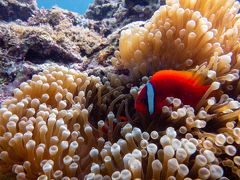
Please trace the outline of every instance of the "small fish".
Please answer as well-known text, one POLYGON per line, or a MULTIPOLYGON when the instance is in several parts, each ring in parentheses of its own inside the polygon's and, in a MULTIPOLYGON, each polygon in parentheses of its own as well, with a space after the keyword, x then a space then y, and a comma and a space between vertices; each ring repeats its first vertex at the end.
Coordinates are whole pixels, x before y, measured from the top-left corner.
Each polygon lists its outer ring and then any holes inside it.
POLYGON ((144 115, 148 114, 153 117, 156 115, 161 113, 163 106, 167 105, 166 97, 172 97, 181 99, 182 103, 190 106, 195 107, 210 86, 208 85, 203 85, 203 81, 201 76, 194 76, 193 72, 182 71, 170 70, 161 70, 154 74, 150 80, 141 91, 137 97, 135 103, 135 109, 139 112, 143 113, 144 115))

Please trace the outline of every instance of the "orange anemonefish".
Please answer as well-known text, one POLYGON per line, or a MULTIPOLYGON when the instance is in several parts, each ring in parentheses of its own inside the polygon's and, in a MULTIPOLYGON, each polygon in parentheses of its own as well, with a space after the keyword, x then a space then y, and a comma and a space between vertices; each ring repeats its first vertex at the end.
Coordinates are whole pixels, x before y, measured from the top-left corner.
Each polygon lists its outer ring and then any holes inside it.
POLYGON ((207 85, 203 85, 202 80, 200 76, 192 76, 195 74, 192 72, 183 71, 169 70, 161 70, 154 74, 150 80, 141 91, 137 97, 135 103, 135 109, 139 112, 143 113, 145 115, 149 114, 152 118, 156 115, 161 113, 163 106, 167 105, 166 97, 170 97, 179 98, 183 104, 189 105, 195 107, 199 101, 208 89, 211 86, 207 85))

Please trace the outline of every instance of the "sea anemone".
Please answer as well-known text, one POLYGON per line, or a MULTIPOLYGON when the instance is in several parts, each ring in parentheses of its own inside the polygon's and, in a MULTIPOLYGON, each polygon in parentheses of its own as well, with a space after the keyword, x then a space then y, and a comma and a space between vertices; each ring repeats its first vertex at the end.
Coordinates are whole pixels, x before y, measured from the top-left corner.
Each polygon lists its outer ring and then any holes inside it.
POLYGON ((175 69, 184 70, 192 68, 205 62, 209 62, 212 56, 228 55, 228 53, 233 54, 232 64, 236 64, 239 68, 239 58, 237 54, 239 45, 238 39, 239 35, 239 16, 237 13, 239 9, 239 2, 231 1, 216 1, 210 0, 205 3, 200 0, 188 1, 167 1, 167 5, 161 6, 159 10, 156 11, 150 20, 146 22, 144 26, 135 26, 121 32, 121 36, 119 42, 119 51, 116 51, 116 58, 113 58, 113 63, 120 69, 125 68, 129 70, 131 75, 137 78, 146 75, 151 75, 160 69, 175 69), (221 6, 221 10, 217 9, 221 6))
MULTIPOLYGON (((139 92, 148 79, 154 72, 164 69, 189 70, 203 77, 203 84, 211 85, 209 89, 199 102, 195 108, 182 104, 180 99, 172 97, 167 97, 168 105, 163 107, 160 116, 149 122, 149 118, 138 114, 134 117, 138 120, 138 124, 133 124, 150 133, 154 131, 160 134, 160 139, 165 136, 160 132, 171 126, 176 129, 178 139, 185 138, 195 138, 198 143, 194 143, 197 149, 195 153, 189 158, 185 165, 194 169, 194 160, 206 150, 212 154, 215 154, 216 158, 213 162, 214 166, 207 163, 200 168, 204 168, 185 175, 188 177, 204 179, 217 179, 224 175, 231 178, 239 178, 240 169, 237 161, 239 154, 238 150, 239 146, 238 142, 239 136, 238 132, 239 128, 240 109, 239 96, 240 91, 239 70, 240 67, 238 51, 239 45, 239 15, 237 14, 239 9, 239 2, 233 1, 214 1, 210 0, 205 3, 199 0, 189 1, 167 1, 165 6, 161 6, 159 10, 154 13, 153 17, 142 26, 135 26, 123 31, 122 31, 119 44, 119 51, 115 51, 116 58, 113 58, 113 63, 117 69, 126 69, 129 71, 131 82, 136 83, 142 76, 142 82, 131 92, 139 92), (216 171, 219 176, 211 175, 214 171, 209 169, 210 166, 218 169, 216 171), (214 90, 218 90, 219 94, 211 94, 214 90)), ((164 149, 161 142, 155 145, 160 149, 164 149)), ((144 168, 142 175, 146 175, 148 169, 144 168)), ((150 176, 140 176, 146 179, 150 176)), ((175 153, 172 158, 177 158, 175 153)), ((181 143, 180 148, 184 147, 181 143)), ((178 175, 175 171, 174 176, 178 175)), ((167 141, 171 144, 171 140, 167 141)))
POLYGON ((134 179, 138 178, 143 179, 182 179, 189 176, 202 179, 203 178, 209 178, 217 179, 223 176, 223 169, 219 165, 219 163, 213 152, 207 149, 203 148, 196 154, 199 143, 197 139, 195 139, 191 133, 187 134, 185 138, 177 139, 177 133, 172 127, 168 127, 161 137, 157 131, 152 131, 150 134, 146 132, 142 132, 139 128, 133 127, 129 124, 128 124, 122 128, 121 133, 124 138, 119 140, 113 144, 109 142, 105 144, 105 145, 100 151, 94 148, 90 152, 93 162, 91 168, 91 172, 85 177, 92 178, 106 173, 112 179, 134 179))
POLYGON ((22 83, 19 88, 15 89, 13 97, 3 102, 0 111, 0 124, 1 128, 0 137, 1 151, 0 155, 1 163, 1 172, 7 172, 11 171, 17 174, 17 179, 40 179, 53 178, 58 179, 64 177, 80 177, 90 165, 88 154, 92 147, 96 145, 96 139, 92 128, 88 120, 88 116, 91 110, 91 100, 97 92, 96 90, 101 84, 99 78, 93 76, 89 77, 86 74, 77 72, 63 67, 53 67, 38 74, 33 76, 31 80, 22 83))
MULTIPOLYGON (((119 116, 126 102, 125 101, 118 103, 119 100, 124 100, 126 95, 121 92, 124 87, 113 88, 107 78, 104 78, 102 83, 99 77, 93 76, 60 66, 54 66, 36 75, 26 82, 21 83, 19 88, 14 89, 13 96, 2 103, 0 111, 0 165, 1 173, 6 173, 13 172, 17 179, 48 179, 52 178, 56 179, 67 178, 78 178, 82 179, 90 170, 91 164, 91 149, 94 147, 101 149, 105 142, 104 137, 111 141, 117 138, 118 132, 113 132, 113 111, 119 116), (107 134, 103 130, 103 126, 107 128, 107 134), (100 119, 105 118, 108 113, 106 122, 100 119), (116 110, 115 105, 122 106, 116 110)), ((127 113, 127 108, 123 111, 127 113)))
POLYGON ((135 27, 122 31, 119 48, 113 61, 117 70, 123 70, 116 73, 109 73, 107 77, 100 78, 63 67, 56 66, 32 76, 32 80, 22 83, 19 88, 15 89, 13 97, 3 102, 0 111, 0 172, 5 173, 13 172, 18 179, 145 179, 240 179, 240 154, 239 150, 240 138, 240 113, 239 92, 240 94, 238 43, 234 38, 239 38, 238 31, 238 15, 239 3, 234 1, 217 1, 209 0, 205 3, 199 0, 167 1, 167 5, 161 7, 143 27, 135 27), (181 99, 173 97, 166 97, 167 105, 163 106, 160 114, 154 120, 135 111, 133 104, 141 89, 155 72, 162 69, 171 69, 191 71, 203 77, 203 84, 209 84, 209 88, 195 107, 183 104, 181 99), (120 73, 126 69, 130 72, 130 78, 120 73), (123 115, 127 122, 120 120, 123 115), (232 20, 225 23, 226 18, 232 20), (216 7, 221 7, 219 12, 216 7))

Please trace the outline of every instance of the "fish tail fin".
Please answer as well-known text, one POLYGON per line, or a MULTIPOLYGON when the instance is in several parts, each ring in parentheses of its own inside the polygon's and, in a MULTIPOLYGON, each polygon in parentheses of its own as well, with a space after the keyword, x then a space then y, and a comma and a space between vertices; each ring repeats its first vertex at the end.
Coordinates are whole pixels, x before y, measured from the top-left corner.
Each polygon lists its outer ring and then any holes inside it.
POLYGON ((204 76, 196 72, 190 71, 185 71, 181 72, 183 73, 185 77, 186 77, 192 82, 194 86, 201 85, 205 84, 204 83, 204 76))

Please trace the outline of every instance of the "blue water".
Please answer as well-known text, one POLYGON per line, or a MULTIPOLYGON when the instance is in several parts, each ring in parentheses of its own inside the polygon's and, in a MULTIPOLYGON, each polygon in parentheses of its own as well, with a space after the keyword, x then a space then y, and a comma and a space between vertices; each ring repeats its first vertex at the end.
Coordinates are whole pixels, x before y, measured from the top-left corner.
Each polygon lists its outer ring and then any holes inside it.
POLYGON ((63 9, 66 9, 70 11, 76 12, 80 14, 84 14, 90 3, 91 3, 95 0, 37 0, 38 6, 40 8, 42 7, 48 9, 52 8, 53 6, 57 6, 63 9))

